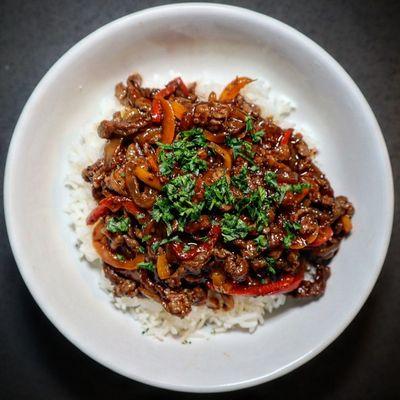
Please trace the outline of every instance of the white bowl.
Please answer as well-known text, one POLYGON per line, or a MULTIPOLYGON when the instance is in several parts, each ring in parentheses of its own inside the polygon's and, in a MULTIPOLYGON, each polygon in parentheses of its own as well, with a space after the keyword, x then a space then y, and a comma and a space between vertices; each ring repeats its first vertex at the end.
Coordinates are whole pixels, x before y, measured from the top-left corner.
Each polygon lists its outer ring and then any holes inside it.
POLYGON ((35 300, 54 325, 75 345, 98 362, 123 375, 148 384, 176 390, 198 392, 227 391, 251 386, 279 377, 308 361, 333 341, 353 319, 365 301, 377 278, 384 260, 391 232, 393 212, 393 187, 390 163, 382 135, 373 113, 358 88, 342 68, 321 48, 305 36, 288 26, 271 18, 241 8, 207 4, 179 4, 150 9, 124 17, 98 30, 77 44, 58 61, 39 83, 26 105, 16 126, 8 156, 5 179, 5 212, 10 241, 21 273, 35 300), (292 118, 300 126, 306 127, 307 137, 320 150, 318 161, 338 194, 346 194, 355 205, 354 232, 342 245, 332 264, 332 273, 326 293, 320 300, 286 308, 278 312, 253 334, 234 332, 185 345, 171 339, 161 342, 141 334, 140 327, 133 319, 114 309, 97 286, 97 272, 80 260, 73 244, 73 236, 62 208, 66 201, 63 183, 69 148, 85 124, 97 115, 100 98, 113 96, 113 86, 133 71, 141 72, 148 83, 167 81, 173 73, 182 75, 188 82, 206 76, 225 83, 238 74, 267 79, 275 89, 293 99, 298 107, 292 118))

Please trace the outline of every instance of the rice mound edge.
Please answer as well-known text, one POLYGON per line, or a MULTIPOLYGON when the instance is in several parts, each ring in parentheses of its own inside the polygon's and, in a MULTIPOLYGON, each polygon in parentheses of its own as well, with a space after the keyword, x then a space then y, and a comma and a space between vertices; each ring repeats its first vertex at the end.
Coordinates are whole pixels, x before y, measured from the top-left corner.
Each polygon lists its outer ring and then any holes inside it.
MULTIPOLYGON (((92 197, 90 185, 82 179, 81 172, 86 166, 95 162, 102 154, 104 142, 97 134, 97 124, 102 120, 108 118, 121 107, 115 98, 107 98, 100 103, 99 112, 94 118, 95 122, 85 125, 79 138, 74 142, 69 150, 68 169, 65 181, 65 185, 68 190, 68 204, 65 211, 69 216, 71 225, 76 238, 76 245, 81 257, 91 264, 98 266, 99 272, 99 286, 108 294, 110 301, 116 309, 129 314, 138 322, 142 333, 153 336, 161 340, 168 336, 177 338, 184 343, 193 338, 208 338, 212 335, 229 331, 237 328, 252 333, 264 322, 265 316, 284 304, 287 296, 281 294, 258 297, 234 296, 235 305, 231 311, 215 311, 204 305, 194 307, 189 315, 183 318, 176 317, 165 311, 161 305, 150 299, 142 297, 118 297, 114 295, 112 285, 104 276, 99 258, 92 245, 92 228, 86 225, 86 217, 97 204, 92 197)), ((285 124, 285 120, 295 108, 291 101, 281 96, 274 95, 269 84, 262 80, 258 80, 245 87, 241 92, 248 101, 259 105, 263 116, 273 116, 278 123, 285 124)), ((200 96, 216 89, 218 85, 208 82, 198 85, 200 96)))

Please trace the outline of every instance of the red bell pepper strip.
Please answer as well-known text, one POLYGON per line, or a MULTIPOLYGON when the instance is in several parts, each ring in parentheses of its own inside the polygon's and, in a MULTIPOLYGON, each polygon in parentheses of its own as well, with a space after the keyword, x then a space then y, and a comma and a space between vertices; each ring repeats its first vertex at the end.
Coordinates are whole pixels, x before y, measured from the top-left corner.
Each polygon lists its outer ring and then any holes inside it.
POLYGON ((334 232, 333 231, 331 227, 331 226, 320 227, 319 232, 317 237, 310 245, 309 243, 309 247, 317 247, 325 243, 332 237, 334 232))
POLYGON ((220 287, 215 287, 210 281, 207 286, 211 289, 224 294, 234 295, 251 296, 259 296, 276 294, 281 293, 287 293, 292 291, 298 288, 304 277, 304 271, 294 276, 289 274, 284 275, 281 279, 275 282, 270 282, 265 284, 245 285, 238 284, 234 283, 230 284, 225 284, 220 287))
POLYGON ((170 144, 173 142, 175 134, 175 121, 173 109, 171 105, 168 101, 164 99, 160 99, 160 103, 162 107, 164 117, 162 123, 162 134, 161 139, 162 143, 166 144, 170 144))
MULTIPOLYGON (((139 208, 136 205, 133 201, 125 197, 119 196, 111 196, 101 200, 96 208, 92 210, 88 217, 86 221, 87 225, 92 225, 102 217, 108 214, 110 211, 115 212, 122 208, 123 208, 129 213, 137 217, 144 212, 139 208)), ((137 219, 142 222, 146 218, 142 217, 137 219)))
POLYGON ((162 108, 161 104, 160 99, 163 99, 168 96, 175 92, 178 86, 182 92, 186 97, 190 94, 188 89, 180 77, 178 77, 168 83, 165 88, 161 89, 155 96, 153 100, 152 105, 151 114, 153 122, 161 123, 162 117, 162 108))
POLYGON ((221 233, 221 229, 219 225, 214 225, 210 230, 208 234, 208 241, 193 247, 189 250, 185 252, 183 249, 185 244, 181 242, 174 242, 170 244, 170 248, 171 248, 174 254, 179 260, 184 261, 190 260, 196 257, 199 253, 204 252, 208 252, 212 250, 218 240, 221 233))
POLYGON ((152 102, 151 113, 152 121, 158 123, 160 123, 162 119, 162 108, 160 100, 156 95, 152 102))
POLYGON ((304 188, 300 193, 294 194, 289 191, 285 194, 284 198, 282 201, 282 205, 286 206, 291 205, 299 204, 308 194, 311 190, 308 188, 304 188))
POLYGON ((231 101, 239 94, 240 90, 248 84, 254 81, 251 79, 247 77, 237 77, 225 87, 219 97, 219 101, 222 102, 229 102, 231 101))
POLYGON ((179 77, 177 77, 174 81, 176 82, 179 88, 186 97, 190 94, 188 89, 186 85, 184 84, 183 80, 179 77))
POLYGON ((293 131, 292 129, 288 129, 284 131, 282 138, 280 142, 280 145, 287 145, 289 142, 292 136, 293 131))

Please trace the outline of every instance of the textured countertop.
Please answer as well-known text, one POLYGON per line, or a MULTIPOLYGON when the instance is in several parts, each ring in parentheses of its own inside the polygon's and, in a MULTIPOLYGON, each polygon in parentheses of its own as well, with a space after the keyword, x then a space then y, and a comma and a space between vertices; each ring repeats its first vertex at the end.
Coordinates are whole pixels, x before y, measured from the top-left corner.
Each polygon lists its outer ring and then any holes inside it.
MULTIPOLYGON (((33 300, 19 274, 8 242, 3 213, 1 213, 0 230, 1 239, 0 252, 0 399, 33 399, 132 398, 136 399, 151 398, 189 398, 187 394, 169 392, 133 382, 110 371, 88 358, 63 337, 46 318, 33 300)), ((190 398, 240 399, 245 397, 255 399, 376 399, 399 398, 400 388, 400 300, 400 246, 399 208, 396 203, 393 235, 383 271, 371 295, 359 314, 341 336, 315 359, 286 376, 261 386, 232 393, 212 395, 190 395, 190 398)), ((329 52, 347 71, 358 85, 374 111, 383 132, 390 153, 397 194, 400 166, 400 1, 332 1, 302 0, 294 1, 276 0, 266 1, 248 0, 229 3, 252 9, 276 18, 303 32, 329 52)), ((140 9, 167 3, 163 1, 115 1, 111 0, 91 1, 13 1, 3 0, 0 5, 0 159, 3 172, 8 147, 16 121, 33 88, 56 60, 79 40, 97 28, 117 18, 140 9)))

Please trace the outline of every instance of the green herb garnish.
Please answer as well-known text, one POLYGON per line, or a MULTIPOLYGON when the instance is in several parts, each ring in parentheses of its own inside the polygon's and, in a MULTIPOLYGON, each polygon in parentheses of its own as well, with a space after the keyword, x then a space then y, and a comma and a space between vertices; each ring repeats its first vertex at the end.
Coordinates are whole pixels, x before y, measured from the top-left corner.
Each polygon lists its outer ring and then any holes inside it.
POLYGON ((251 138, 254 144, 255 143, 260 143, 262 141, 262 137, 265 135, 265 131, 261 130, 249 135, 251 138))
POLYGON ((249 116, 246 116, 245 120, 246 128, 246 132, 249 132, 253 130, 253 124, 252 117, 248 115, 249 116))
POLYGON ((228 136, 226 139, 226 144, 233 149, 233 158, 235 159, 239 156, 240 156, 250 162, 250 163, 254 164, 254 163, 253 159, 255 154, 252 150, 252 146, 249 142, 241 140, 237 138, 228 136))
POLYGON ((108 220, 108 221, 106 226, 108 231, 112 233, 127 233, 130 227, 130 219, 126 217, 113 217, 108 220))
POLYGON ((308 183, 299 183, 290 185, 286 184, 279 185, 277 181, 277 176, 275 172, 269 171, 264 176, 265 182, 272 188, 276 190, 275 194, 271 197, 278 205, 282 202, 287 192, 290 191, 295 194, 300 193, 306 188, 310 188, 311 185, 308 183))
POLYGON ((142 262, 138 264, 138 268, 149 270, 149 271, 154 272, 155 268, 154 264, 151 262, 142 262))
POLYGON ((248 183, 247 176, 248 170, 247 165, 243 166, 239 174, 231 177, 231 183, 239 189, 244 193, 247 193, 249 188, 248 183))
POLYGON ((114 256, 118 259, 117 260, 121 261, 125 261, 125 257, 121 254, 118 254, 118 253, 114 256))
POLYGON ((276 271, 274 267, 276 264, 276 259, 275 259, 271 257, 266 257, 267 267, 268 272, 275 275, 276 273, 276 271))
POLYGON ((176 242, 181 241, 179 237, 177 236, 172 236, 174 237, 162 239, 161 241, 156 241, 156 242, 152 244, 152 249, 154 252, 158 250, 159 247, 165 244, 172 242, 176 242))
POLYGON ((234 203, 234 197, 232 193, 226 176, 224 176, 210 186, 206 185, 205 190, 205 198, 206 204, 208 209, 211 210, 215 207, 220 207, 223 205, 229 205, 234 203))
POLYGON ((156 222, 164 222, 167 228, 167 233, 168 237, 172 233, 172 228, 171 224, 173 220, 178 220, 178 229, 182 232, 187 222, 193 221, 197 220, 200 216, 204 206, 204 202, 196 203, 192 202, 192 198, 194 194, 195 180, 191 175, 180 175, 173 179, 162 188, 162 196, 158 198, 153 207, 152 215, 156 222))
POLYGON ((260 250, 265 250, 268 246, 268 240, 265 235, 259 235, 258 237, 254 239, 254 240, 257 245, 257 249, 260 250))
POLYGON ((146 235, 142 237, 142 241, 145 242, 146 242, 151 239, 151 235, 146 235))
POLYGON ((200 128, 193 128, 193 129, 185 131, 181 131, 179 135, 185 140, 189 140, 191 144, 200 147, 205 147, 207 142, 205 136, 204 138, 203 130, 200 128))
POLYGON ((297 222, 295 222, 285 221, 283 225, 286 231, 286 235, 283 240, 284 247, 289 249, 293 241, 296 237, 296 233, 295 232, 301 229, 301 224, 297 222))
POLYGON ((160 168, 160 174, 167 176, 171 175, 176 165, 177 165, 184 171, 193 173, 197 175, 201 172, 207 169, 207 163, 198 157, 197 150, 207 144, 201 128, 195 128, 194 129, 180 132, 179 136, 181 140, 176 140, 171 144, 164 144, 160 143, 158 144, 161 149, 159 156, 160 168))
POLYGON ((239 200, 236 205, 236 210, 239 214, 246 213, 256 224, 257 229, 260 233, 268 223, 268 215, 267 213, 270 205, 270 201, 264 188, 259 186, 255 191, 251 192, 250 195, 239 200))
POLYGON ((225 242, 232 241, 238 239, 242 239, 246 237, 249 231, 249 228, 246 223, 237 216, 232 214, 225 213, 223 218, 221 222, 221 226, 222 236, 225 242))
POLYGON ((308 189, 312 186, 310 184, 306 182, 307 183, 299 183, 291 185, 290 186, 290 191, 294 193, 295 194, 301 193, 304 189, 308 189))
POLYGON ((267 172, 264 177, 264 181, 271 187, 275 189, 278 189, 279 186, 277 180, 277 176, 275 172, 271 171, 267 171, 267 172))
POLYGON ((258 172, 260 169, 257 165, 253 165, 248 169, 253 172, 258 172))

